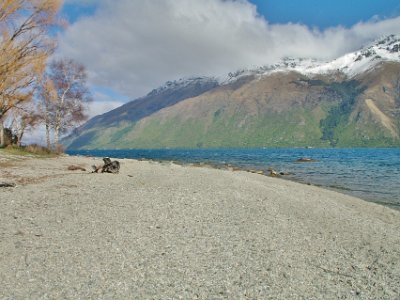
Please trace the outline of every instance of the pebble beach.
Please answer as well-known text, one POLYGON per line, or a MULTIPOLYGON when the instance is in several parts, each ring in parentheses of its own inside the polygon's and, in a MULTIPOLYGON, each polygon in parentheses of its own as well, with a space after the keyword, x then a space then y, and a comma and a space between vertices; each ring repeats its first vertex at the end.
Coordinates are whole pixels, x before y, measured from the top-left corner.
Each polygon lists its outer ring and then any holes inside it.
POLYGON ((91 173, 91 165, 103 163, 100 158, 65 156, 55 158, 0 158, 0 182, 13 183, 15 187, 0 187, 0 299, 400 299, 400 211, 313 186, 241 171, 218 170, 214 168, 179 165, 169 162, 157 162, 120 159, 121 169, 119 174, 91 173), (86 170, 67 170, 70 165, 80 166, 86 170))

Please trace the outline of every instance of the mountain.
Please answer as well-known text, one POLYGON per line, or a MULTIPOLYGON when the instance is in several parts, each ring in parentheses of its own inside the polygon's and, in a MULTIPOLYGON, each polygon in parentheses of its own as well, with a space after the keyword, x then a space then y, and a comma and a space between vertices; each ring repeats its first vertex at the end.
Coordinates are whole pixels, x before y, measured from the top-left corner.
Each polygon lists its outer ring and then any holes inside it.
POLYGON ((300 147, 304 146, 325 147, 335 146, 340 147, 373 147, 400 146, 400 37, 391 35, 355 52, 347 54, 329 62, 321 62, 309 59, 286 58, 277 64, 250 70, 240 70, 221 79, 200 77, 169 82, 164 86, 152 91, 146 96, 130 102, 114 110, 90 120, 67 139, 66 143, 70 149, 117 148, 210 147, 300 147))

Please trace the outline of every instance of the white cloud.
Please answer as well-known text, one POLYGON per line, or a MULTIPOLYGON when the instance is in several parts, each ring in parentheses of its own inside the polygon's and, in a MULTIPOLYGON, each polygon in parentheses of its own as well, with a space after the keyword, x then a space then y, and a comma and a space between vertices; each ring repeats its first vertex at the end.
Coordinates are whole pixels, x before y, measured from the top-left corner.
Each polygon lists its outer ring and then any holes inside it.
MULTIPOLYGON (((359 48, 364 44, 384 35, 400 33, 400 17, 383 20, 374 19, 368 22, 357 24, 350 28, 339 27, 329 28, 323 31, 298 24, 289 24, 271 25, 262 17, 258 15, 255 6, 244 0, 162 0, 154 1, 132 0, 102 0, 94 16, 80 19, 77 23, 71 25, 60 38, 60 54, 79 60, 88 67, 92 84, 109 87, 132 99, 145 94, 166 81, 194 75, 221 75, 240 68, 263 65, 276 62, 282 56, 295 56, 331 59, 359 48)), ((66 0, 70 3, 76 0, 66 0)))
POLYGON ((90 103, 88 107, 87 113, 90 119, 91 118, 95 116, 103 114, 120 106, 124 104, 124 102, 119 101, 115 101, 111 99, 106 101, 99 101, 99 100, 102 96, 95 93, 93 98, 97 100, 95 101, 90 103))

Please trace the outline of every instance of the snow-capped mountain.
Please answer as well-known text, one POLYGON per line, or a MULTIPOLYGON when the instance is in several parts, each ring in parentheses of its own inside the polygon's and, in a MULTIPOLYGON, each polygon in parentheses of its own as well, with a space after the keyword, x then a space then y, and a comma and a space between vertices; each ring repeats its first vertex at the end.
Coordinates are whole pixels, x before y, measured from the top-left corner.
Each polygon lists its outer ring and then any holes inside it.
POLYGON ((190 87, 191 85, 204 86, 210 86, 216 85, 218 84, 217 79, 213 78, 215 77, 197 76, 199 77, 193 77, 183 78, 176 80, 172 81, 168 81, 163 85, 157 88, 158 89, 154 89, 146 96, 153 96, 164 93, 164 92, 169 91, 175 91, 190 87))
POLYGON ((278 72, 287 72, 294 71, 306 75, 311 75, 326 74, 340 72, 351 78, 357 75, 372 69, 381 62, 386 61, 393 61, 400 62, 400 36, 396 35, 391 35, 377 41, 372 44, 357 51, 345 55, 331 61, 326 62, 308 58, 285 58, 279 63, 272 65, 264 66, 254 69, 245 69, 230 73, 220 82, 223 84, 229 83, 242 77, 251 75, 258 76, 263 76, 278 72))
POLYGON ((311 59, 301 59, 287 58, 276 64, 252 69, 240 70, 229 74, 225 78, 199 77, 186 78, 168 82, 145 96, 104 114, 91 119, 64 142, 72 149, 153 148, 177 147, 186 148, 206 147, 210 148, 223 147, 301 147, 305 146, 324 147, 400 147, 400 36, 391 35, 366 47, 328 62, 323 62, 311 59))
POLYGON ((370 45, 359 50, 345 55, 331 61, 321 61, 309 58, 284 58, 279 62, 275 64, 263 66, 251 69, 252 68, 238 70, 230 73, 226 76, 214 77, 201 76, 184 78, 172 81, 168 81, 163 85, 151 91, 147 96, 153 96, 170 91, 177 91, 194 85, 201 86, 226 85, 248 76, 254 76, 258 77, 267 76, 279 72, 289 72, 294 71, 312 77, 315 75, 335 73, 341 73, 350 78, 372 69, 378 64, 384 61, 393 61, 400 62, 400 36, 396 35, 391 35, 376 41, 370 45))
POLYGON ((370 46, 358 51, 351 53, 345 55, 330 62, 323 63, 318 65, 300 65, 294 68, 301 73, 308 74, 320 74, 339 71, 344 73, 350 77, 352 77, 372 69, 379 63, 383 61, 395 61, 400 62, 400 36, 392 35, 376 42, 370 46))

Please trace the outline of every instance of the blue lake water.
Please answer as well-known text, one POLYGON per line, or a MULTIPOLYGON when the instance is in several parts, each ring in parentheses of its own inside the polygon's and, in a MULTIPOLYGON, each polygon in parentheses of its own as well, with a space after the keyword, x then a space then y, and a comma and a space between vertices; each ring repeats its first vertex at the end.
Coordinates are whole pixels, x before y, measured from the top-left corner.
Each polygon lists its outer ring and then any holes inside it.
POLYGON ((184 163, 204 163, 222 167, 229 164, 244 169, 261 170, 266 171, 271 167, 280 172, 289 172, 293 175, 284 176, 288 179, 320 186, 332 189, 370 201, 386 205, 400 210, 400 148, 388 149, 281 149, 267 149, 170 149, 95 150, 67 151, 68 154, 104 157, 161 160, 174 161, 184 163), (295 161, 302 157, 309 157, 317 161, 309 163, 300 163, 295 161))

